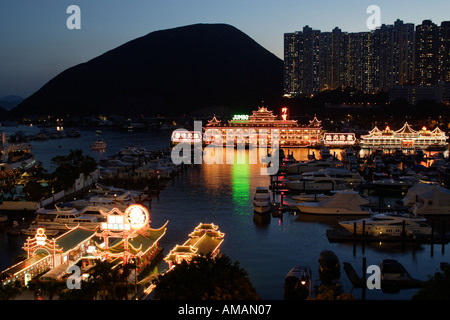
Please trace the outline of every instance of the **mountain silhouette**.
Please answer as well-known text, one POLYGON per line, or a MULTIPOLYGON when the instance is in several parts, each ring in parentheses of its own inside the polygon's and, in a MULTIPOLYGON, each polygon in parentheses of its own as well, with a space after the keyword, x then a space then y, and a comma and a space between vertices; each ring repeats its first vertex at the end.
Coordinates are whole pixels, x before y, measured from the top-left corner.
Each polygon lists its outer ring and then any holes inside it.
POLYGON ((248 111, 253 109, 263 101, 268 104, 277 101, 282 96, 283 62, 244 33, 236 28, 226 24, 196 24, 187 26, 153 32, 124 44, 89 61, 70 68, 62 72, 12 110, 13 114, 74 114, 81 115, 112 114, 179 115, 210 107, 226 107, 236 110, 248 111))

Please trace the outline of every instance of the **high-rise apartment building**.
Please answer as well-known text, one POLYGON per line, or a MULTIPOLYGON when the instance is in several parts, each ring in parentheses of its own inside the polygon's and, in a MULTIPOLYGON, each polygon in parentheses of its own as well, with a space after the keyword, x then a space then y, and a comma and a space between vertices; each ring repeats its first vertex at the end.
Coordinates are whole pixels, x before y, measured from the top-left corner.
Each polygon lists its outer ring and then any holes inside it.
POLYGON ((376 29, 369 32, 347 33, 336 27, 330 32, 322 32, 306 26, 300 31, 293 33, 286 33, 284 37, 285 53, 285 94, 292 96, 300 94, 310 95, 323 90, 350 87, 370 93, 383 91, 387 92, 390 88, 409 84, 422 85, 431 85, 436 84, 440 81, 450 81, 450 21, 443 22, 438 26, 429 20, 424 20, 422 24, 417 26, 398 20, 392 25, 383 25, 376 29))

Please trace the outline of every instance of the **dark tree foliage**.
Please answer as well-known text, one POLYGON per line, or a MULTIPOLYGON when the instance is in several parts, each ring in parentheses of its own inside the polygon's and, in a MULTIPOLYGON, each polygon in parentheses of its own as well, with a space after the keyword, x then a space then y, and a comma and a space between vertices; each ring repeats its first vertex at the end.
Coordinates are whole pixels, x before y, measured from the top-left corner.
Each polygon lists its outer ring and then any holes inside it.
POLYGON ((256 292, 249 279, 246 271, 240 267, 238 262, 232 263, 229 257, 222 255, 213 259, 210 257, 196 257, 189 263, 184 261, 168 272, 156 280, 156 287, 154 293, 154 298, 158 300, 257 300, 259 297, 256 292))
POLYGON ((444 266, 440 268, 443 270, 437 272, 426 281, 424 285, 412 298, 414 300, 450 300, 450 266, 444 266))

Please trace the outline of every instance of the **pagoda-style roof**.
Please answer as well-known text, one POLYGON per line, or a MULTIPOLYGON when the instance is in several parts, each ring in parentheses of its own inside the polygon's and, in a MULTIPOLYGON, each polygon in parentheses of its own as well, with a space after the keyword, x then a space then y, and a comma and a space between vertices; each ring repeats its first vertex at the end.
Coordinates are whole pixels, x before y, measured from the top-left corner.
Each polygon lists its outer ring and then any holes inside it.
POLYGON ((397 134, 417 134, 418 132, 412 129, 406 121, 402 128, 394 132, 397 134))
POLYGON ((121 237, 122 238, 111 238, 107 249, 103 248, 96 242, 97 249, 103 252, 107 252, 113 255, 118 255, 123 253, 126 251, 133 255, 139 255, 144 254, 164 235, 166 231, 167 221, 161 228, 157 229, 148 229, 143 232, 136 232, 128 238, 128 247, 125 251, 125 239, 121 237))
POLYGON ((221 120, 219 120, 217 119, 215 113, 213 117, 210 121, 209 119, 208 122, 206 125, 207 126, 216 126, 221 124, 221 120))
POLYGON ((60 248, 65 252, 69 251, 75 248, 80 244, 90 239, 96 234, 96 230, 91 230, 85 229, 79 226, 77 226, 55 239, 56 246, 60 248))
POLYGON ((168 255, 164 260, 170 263, 176 262, 180 262, 180 256, 185 257, 189 259, 197 255, 204 256, 210 253, 218 252, 217 251, 220 245, 223 242, 225 234, 219 231, 217 225, 211 224, 206 224, 200 223, 189 236, 190 238, 182 245, 176 245, 174 249, 172 249, 168 255))
POLYGON ((309 122, 309 126, 312 127, 320 127, 321 125, 321 121, 318 120, 316 116, 314 116, 313 120, 310 120, 309 122))
POLYGON ((437 127, 431 131, 431 134, 436 135, 445 135, 445 132, 443 131, 438 127, 437 127))
POLYGON ((370 132, 369 130, 369 134, 372 135, 381 135, 382 133, 382 132, 376 125, 370 132))

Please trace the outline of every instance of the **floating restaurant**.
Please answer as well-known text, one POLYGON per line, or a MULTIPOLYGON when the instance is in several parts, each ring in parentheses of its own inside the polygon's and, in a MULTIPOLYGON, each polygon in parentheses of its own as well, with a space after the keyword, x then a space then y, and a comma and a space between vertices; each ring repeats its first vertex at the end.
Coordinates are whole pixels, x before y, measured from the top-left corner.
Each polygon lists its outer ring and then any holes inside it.
POLYGON ((150 229, 149 211, 141 205, 132 204, 123 212, 115 208, 108 212, 100 211, 105 218, 105 222, 101 223, 100 227, 90 230, 78 226, 69 230, 57 238, 49 239, 45 234, 45 228, 38 228, 34 237, 28 237, 23 248, 27 254, 27 258, 0 273, 1 284, 13 283, 18 281, 25 285, 34 278, 59 280, 65 276, 69 267, 75 264, 81 265, 81 272, 85 271, 95 264, 95 260, 113 260, 124 264, 134 261, 138 273, 151 262, 162 249, 158 245, 159 240, 164 236, 168 222, 158 229, 150 229))
POLYGON ((164 260, 169 264, 169 268, 181 263, 183 260, 189 262, 196 256, 205 256, 210 253, 212 258, 216 257, 220 251, 220 246, 224 239, 225 234, 219 231, 217 225, 200 223, 189 236, 190 238, 182 245, 176 245, 164 260))
POLYGON ((372 149, 373 148, 398 149, 411 149, 418 148, 422 149, 433 148, 448 148, 448 141, 447 143, 448 136, 438 126, 433 130, 429 130, 425 127, 418 131, 412 129, 407 122, 397 131, 391 130, 388 125, 385 130, 381 130, 377 127, 375 127, 370 131, 368 135, 362 135, 360 138, 360 144, 362 148, 372 149))
POLYGON ((322 129, 321 122, 316 117, 309 121, 309 125, 305 126, 298 125, 297 120, 292 120, 288 119, 288 108, 284 107, 281 110, 281 118, 273 114, 274 113, 263 106, 252 112, 252 115, 235 115, 233 119, 224 124, 214 116, 205 126, 203 144, 235 145, 240 144, 265 145, 270 147, 272 142, 271 138, 275 133, 279 138, 279 147, 305 147, 317 145, 321 144, 322 134, 322 129))

